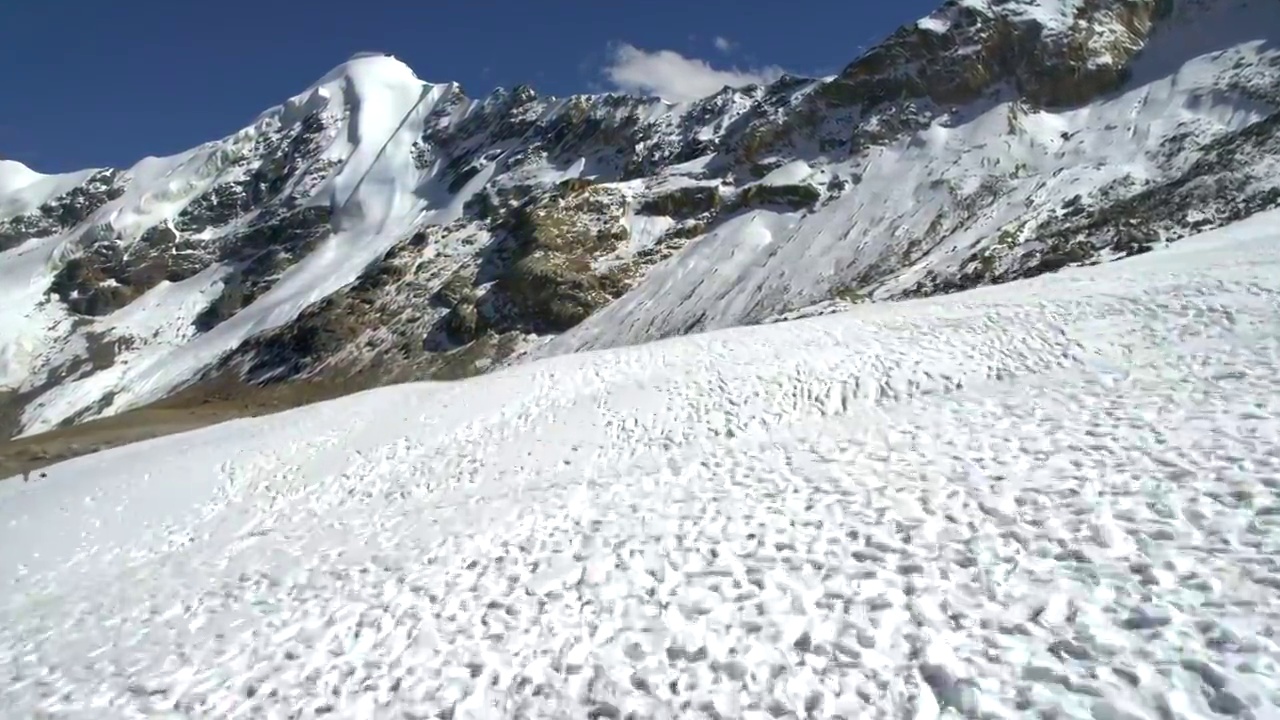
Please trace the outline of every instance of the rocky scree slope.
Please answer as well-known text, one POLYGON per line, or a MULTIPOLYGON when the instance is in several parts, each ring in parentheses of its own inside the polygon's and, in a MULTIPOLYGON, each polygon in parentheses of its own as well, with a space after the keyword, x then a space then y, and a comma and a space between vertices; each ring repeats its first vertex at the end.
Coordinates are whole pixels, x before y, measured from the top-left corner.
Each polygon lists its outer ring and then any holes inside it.
POLYGON ((542 98, 526 86, 471 99, 455 84, 426 84, 392 57, 358 56, 239 133, 171 158, 148 158, 132 168, 47 177, 8 161, 0 169, 0 433, 29 434, 171 399, 244 394, 248 386, 355 389, 410 379, 463 377, 524 359, 849 308, 851 304, 952 291, 1132 255, 1280 204, 1276 127, 1280 120, 1280 3, 1255 0, 950 0, 929 16, 900 29, 832 79, 785 77, 769 86, 729 89, 687 105, 619 95, 542 98))

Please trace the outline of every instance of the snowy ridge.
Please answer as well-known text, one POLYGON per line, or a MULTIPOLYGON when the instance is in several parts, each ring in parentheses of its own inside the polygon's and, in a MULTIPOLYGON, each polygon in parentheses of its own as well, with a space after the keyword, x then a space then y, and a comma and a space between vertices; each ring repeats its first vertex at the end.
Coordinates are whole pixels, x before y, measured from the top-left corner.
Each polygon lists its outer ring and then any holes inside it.
POLYGON ((84 183, 94 171, 90 170, 58 175, 44 175, 35 171, 16 161, 10 160, 0 160, 0 220, 5 219, 31 211, 48 201, 84 183))
POLYGON ((1280 455, 1280 214, 1274 211, 1136 258, 938 298, 865 306, 851 313, 556 358, 457 383, 381 389, 269 418, 240 421, 53 466, 43 483, 0 483, 0 663, 12 674, 0 690, 0 715, 111 718, 142 714, 513 717, 943 717, 1269 717, 1280 711, 1277 570, 1280 455))

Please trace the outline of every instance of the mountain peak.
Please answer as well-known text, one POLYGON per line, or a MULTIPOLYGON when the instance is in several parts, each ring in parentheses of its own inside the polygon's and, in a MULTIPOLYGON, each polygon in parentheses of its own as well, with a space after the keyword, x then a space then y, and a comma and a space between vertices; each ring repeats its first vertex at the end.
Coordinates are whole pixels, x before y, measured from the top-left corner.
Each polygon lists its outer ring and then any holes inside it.
MULTIPOLYGON (((947 0, 940 7, 915 24, 919 28, 934 31, 945 31, 956 25, 962 26, 970 23, 975 16, 1000 17, 1013 21, 1034 23, 1047 30, 1059 31, 1068 29, 1075 18, 1089 11, 1089 4, 1083 0, 947 0)), ((1150 4, 1149 0, 1112 0, 1108 2, 1091 4, 1097 6, 1112 4, 1150 4)))
POLYGON ((20 194, 27 195, 21 191, 29 188, 48 176, 36 172, 19 161, 11 160, 0 160, 0 219, 7 215, 15 214, 29 210, 30 202, 19 198, 20 194))
POLYGON ((353 55, 347 60, 326 73, 313 87, 326 85, 340 81, 348 81, 360 84, 373 82, 412 85, 424 84, 406 63, 390 54, 367 52, 361 52, 353 55))
POLYGON ((1065 106, 1079 104, 1118 87, 1125 81, 1127 66, 1145 42, 1152 23, 1163 8, 1149 0, 949 0, 933 13, 902 28, 840 73, 841 94, 874 104, 894 97, 919 97, 950 105, 969 102, 1004 85, 1037 106, 1065 106))
POLYGON ((0 160, 0 193, 10 192, 29 184, 44 176, 18 161, 14 160, 0 160))
POLYGON ((1280 29, 1280 6, 1242 0, 950 0, 926 18, 901 28, 832 79, 783 78, 766 87, 726 89, 685 107, 621 95, 540 96, 524 85, 469 100, 456 85, 424 83, 402 60, 382 53, 358 53, 236 135, 124 170, 46 177, 14 162, 0 170, 0 341, 0 385, 15 400, 0 409, 0 430, 38 431, 217 387, 255 396, 257 385, 305 378, 322 384, 458 377, 533 356, 583 350, 782 318, 814 308, 948 291, 1125 255, 1280 204, 1280 177, 1271 166, 1280 52, 1264 40, 1280 29), (1220 32, 1176 20, 1184 8, 1213 8, 1220 32))
POLYGON ((34 170, 17 160, 0 160, 0 222, 14 216, 29 212, 51 199, 69 191, 81 184, 96 171, 86 170, 63 174, 47 175, 34 170))
POLYGON ((416 98, 427 84, 420 80, 409 66, 399 59, 387 54, 360 52, 329 71, 304 91, 291 97, 283 104, 264 113, 258 120, 279 112, 282 122, 296 121, 327 107, 345 104, 352 108, 359 107, 361 98, 373 95, 391 95, 416 98))

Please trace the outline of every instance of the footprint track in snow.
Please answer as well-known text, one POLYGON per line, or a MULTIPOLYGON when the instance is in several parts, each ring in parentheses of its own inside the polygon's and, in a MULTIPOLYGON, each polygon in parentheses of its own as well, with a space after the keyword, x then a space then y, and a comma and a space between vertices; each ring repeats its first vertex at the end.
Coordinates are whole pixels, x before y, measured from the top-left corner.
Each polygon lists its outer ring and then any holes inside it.
POLYGON ((1280 482, 1280 349, 1274 250, 1252 244, 1247 267, 1221 248, 1144 270, 1140 262, 924 303, 556 360, 453 386, 381 391, 250 425, 279 456, 244 453, 227 467, 235 482, 215 512, 192 516, 185 542, 158 550, 151 535, 131 539, 139 557, 105 544, 73 568, 49 568, 0 609, 0 661, 15 677, 0 689, 0 711, 98 717, 166 711, 195 716, 370 717, 900 717, 954 712, 966 717, 1266 717, 1280 706, 1273 677, 1280 677, 1280 482), (1089 277, 1106 292, 1078 292, 1089 277))

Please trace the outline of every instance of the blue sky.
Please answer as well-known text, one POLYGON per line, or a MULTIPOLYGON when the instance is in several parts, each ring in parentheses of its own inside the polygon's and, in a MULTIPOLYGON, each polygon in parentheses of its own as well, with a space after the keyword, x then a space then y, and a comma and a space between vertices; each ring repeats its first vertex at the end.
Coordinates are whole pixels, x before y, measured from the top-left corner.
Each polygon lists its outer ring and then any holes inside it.
POLYGON ((129 166, 144 156, 170 154, 237 131, 263 110, 300 91, 357 51, 384 51, 405 60, 424 81, 459 81, 471 96, 522 83, 556 95, 614 89, 647 90, 666 95, 693 93, 722 82, 769 78, 783 70, 808 75, 833 74, 899 25, 927 14, 940 0, 809 0, 791 3, 760 0, 648 0, 623 3, 594 0, 484 0, 445 2, 429 0, 221 0, 212 3, 193 0, 0 0, 0 64, 5 110, 0 115, 0 157, 17 159, 44 173, 99 166, 129 166))

